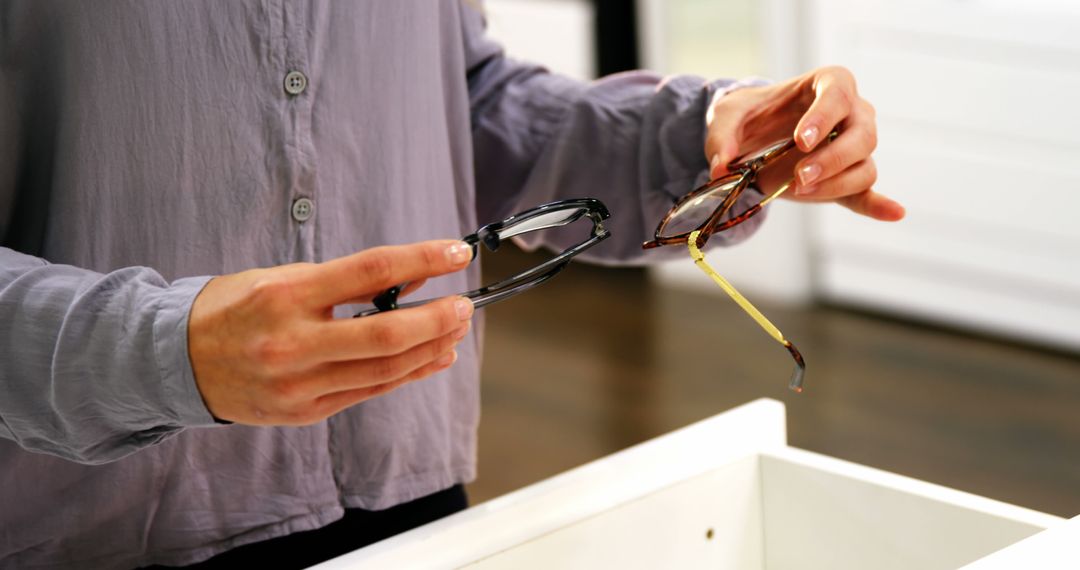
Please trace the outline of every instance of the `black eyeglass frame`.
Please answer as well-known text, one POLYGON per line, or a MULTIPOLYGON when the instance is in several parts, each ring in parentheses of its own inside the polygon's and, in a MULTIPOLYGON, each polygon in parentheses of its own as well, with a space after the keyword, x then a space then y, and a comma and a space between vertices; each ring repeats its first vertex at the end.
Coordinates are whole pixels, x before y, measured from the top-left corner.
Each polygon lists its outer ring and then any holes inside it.
MULTIPOLYGON (((541 216, 565 210, 578 210, 578 212, 558 222, 530 229, 511 235, 518 235, 571 224, 586 216, 593 224, 589 238, 565 250, 556 256, 527 270, 492 284, 459 295, 471 299, 476 309, 527 291, 547 281, 563 270, 574 257, 610 237, 610 233, 603 225, 603 221, 610 217, 609 210, 601 201, 593 198, 576 198, 547 203, 513 215, 501 221, 482 226, 474 233, 461 239, 472 248, 472 260, 477 258, 480 243, 493 252, 497 250, 505 239, 499 234, 541 216)), ((435 300, 428 299, 406 303, 397 303, 398 297, 409 283, 403 283, 387 289, 373 299, 374 308, 358 312, 353 317, 363 317, 397 309, 419 306, 435 300)))

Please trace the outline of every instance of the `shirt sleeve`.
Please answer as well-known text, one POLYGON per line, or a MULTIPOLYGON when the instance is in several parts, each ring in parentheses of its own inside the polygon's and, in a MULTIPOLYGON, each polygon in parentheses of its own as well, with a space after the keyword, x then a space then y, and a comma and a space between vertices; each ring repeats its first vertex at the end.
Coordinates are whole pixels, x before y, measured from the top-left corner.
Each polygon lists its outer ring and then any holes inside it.
POLYGON ((187 351, 187 322, 191 304, 209 277, 187 278, 169 284, 154 270, 134 266, 105 274, 53 263, 6 248, 0 250, 0 437, 12 440, 23 448, 93 465, 115 460, 155 444, 186 427, 215 424, 196 387, 187 351))
MULTIPOLYGON (((485 36, 483 14, 468 5, 463 12, 465 55, 468 72, 477 192, 477 214, 481 224, 500 220, 517 211, 558 199, 586 197, 600 198, 612 213, 606 225, 613 237, 581 256, 602 263, 636 263, 687 254, 681 247, 658 248, 646 253, 640 245, 652 237, 657 225, 678 198, 708 180, 708 166, 704 151, 706 112, 714 95, 763 81, 705 80, 690 76, 663 77, 644 71, 622 73, 587 83, 552 74, 541 67, 508 59, 499 45, 485 36)), ((525 247, 561 249, 581 241, 580 232, 550 231, 527 234, 521 241, 525 247)), ((764 213, 711 239, 710 243, 732 244, 747 238, 764 219, 764 213)), ((761 198, 754 189, 748 190, 732 210, 740 213, 761 198)))

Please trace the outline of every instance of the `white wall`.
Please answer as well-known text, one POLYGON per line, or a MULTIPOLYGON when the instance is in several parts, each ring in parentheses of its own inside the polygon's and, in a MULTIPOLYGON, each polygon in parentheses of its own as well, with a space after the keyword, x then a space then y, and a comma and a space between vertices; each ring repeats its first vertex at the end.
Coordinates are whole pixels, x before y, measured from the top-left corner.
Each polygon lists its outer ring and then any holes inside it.
MULTIPOLYGON (((795 0, 639 0, 644 66, 665 73, 690 73, 710 78, 757 76, 781 79, 800 73, 805 65, 802 61, 799 29, 801 4, 795 0)), ((778 302, 804 303, 812 299, 813 291, 806 207, 781 200, 772 204, 767 221, 751 240, 732 248, 712 248, 707 253, 708 262, 751 299, 767 299, 778 302)), ((686 260, 676 260, 657 267, 652 273, 662 286, 724 294, 703 273, 686 260)))
MULTIPOLYGON (((977 0, 961 2, 923 0, 638 0, 643 65, 664 73, 692 73, 709 77, 763 76, 782 79, 823 64, 843 64, 854 70, 862 93, 878 107, 878 189, 900 200, 908 207, 909 219, 894 225, 870 222, 834 205, 806 206, 778 200, 762 230, 744 245, 708 251, 709 262, 752 299, 794 302, 823 299, 1074 349, 1080 348, 1080 201, 1080 33, 1080 3, 1070 0, 977 0)), ((511 54, 547 63, 552 69, 584 78, 592 76, 592 7, 586 0, 489 0, 491 30, 506 43, 511 54)), ((654 273, 662 285, 722 293, 686 259, 660 267, 654 273)))
POLYGON ((595 78, 594 13, 592 2, 585 0, 486 0, 485 5, 489 34, 502 43, 511 57, 539 63, 558 73, 585 80, 595 78))
POLYGON ((860 89, 878 108, 880 189, 908 205, 908 219, 896 225, 873 224, 836 211, 824 211, 814 220, 812 238, 817 254, 817 291, 825 298, 1075 350, 1080 349, 1080 111, 1080 5, 1062 0, 949 2, 933 0, 815 0, 807 24, 815 63, 836 62, 849 66, 860 80, 860 89))

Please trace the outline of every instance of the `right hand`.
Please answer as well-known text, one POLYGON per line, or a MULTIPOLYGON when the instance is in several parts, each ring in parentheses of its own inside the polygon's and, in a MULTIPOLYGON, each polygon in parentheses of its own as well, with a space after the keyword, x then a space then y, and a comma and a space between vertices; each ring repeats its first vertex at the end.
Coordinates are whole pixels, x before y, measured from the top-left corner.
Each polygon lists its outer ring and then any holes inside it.
POLYGON ((252 425, 304 425, 314 423, 356 404, 451 366, 456 359, 455 345, 467 334, 474 306, 464 297, 450 297, 420 306, 354 319, 333 319, 332 310, 335 305, 367 301, 386 288, 404 282, 421 283, 425 278, 457 271, 467 266, 472 256, 469 246, 457 240, 436 240, 401 246, 378 247, 318 264, 300 263, 227 275, 212 279, 195 299, 189 317, 188 348, 197 386, 209 411, 218 419, 252 425))
POLYGON ((877 145, 876 114, 872 105, 859 95, 854 76, 845 68, 832 66, 816 69, 782 83, 718 93, 707 116, 706 156, 711 160, 710 177, 715 179, 726 173, 728 163, 740 155, 786 137, 794 137, 798 151, 789 153, 776 168, 765 169, 760 180, 764 188, 775 188, 795 175, 796 181, 793 192, 786 192, 783 197, 803 202, 835 202, 859 214, 881 221, 898 221, 906 215, 902 204, 874 191, 873 186, 877 179, 877 170, 872 155, 877 145), (829 145, 820 144, 833 129, 839 129, 839 136, 829 145), (772 182, 765 179, 770 173, 776 177, 772 182))

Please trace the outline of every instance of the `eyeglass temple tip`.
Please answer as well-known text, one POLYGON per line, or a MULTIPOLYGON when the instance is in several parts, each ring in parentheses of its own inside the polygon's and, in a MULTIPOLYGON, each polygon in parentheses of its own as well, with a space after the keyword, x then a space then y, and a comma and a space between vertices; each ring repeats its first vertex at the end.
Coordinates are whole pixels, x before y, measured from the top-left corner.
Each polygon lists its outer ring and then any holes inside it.
POLYGON ((783 344, 795 361, 796 366, 789 381, 788 389, 797 393, 802 393, 805 373, 805 361, 799 350, 789 341, 785 340, 783 344))
POLYGON ((789 352, 795 361, 796 368, 789 382, 789 389, 798 393, 802 391, 805 362, 801 354, 795 346, 785 338, 778 328, 772 323, 725 279, 716 272, 705 260, 698 241, 701 231, 694 231, 689 234, 687 241, 687 247, 694 262, 701 270, 711 277, 716 284, 723 290, 774 339, 782 344, 789 352))

